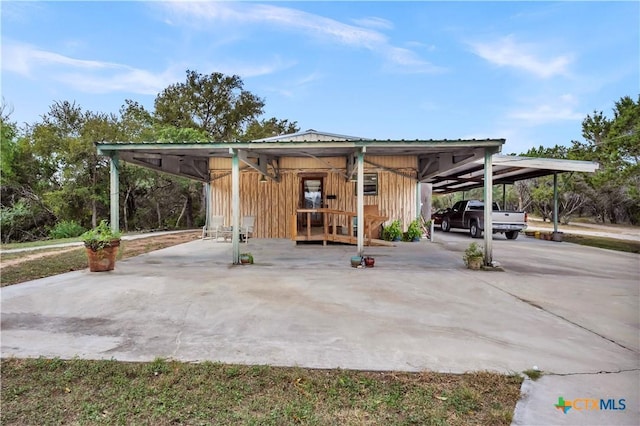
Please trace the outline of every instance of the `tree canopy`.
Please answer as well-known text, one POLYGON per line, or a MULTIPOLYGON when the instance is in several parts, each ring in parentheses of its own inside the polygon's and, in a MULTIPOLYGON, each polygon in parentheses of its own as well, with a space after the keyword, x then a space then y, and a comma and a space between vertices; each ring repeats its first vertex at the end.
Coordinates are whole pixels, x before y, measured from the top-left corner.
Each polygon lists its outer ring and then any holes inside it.
MULTIPOLYGON (((2 241, 43 239, 50 234, 61 235, 60 230, 73 229, 76 233, 94 225, 109 214, 109 174, 108 159, 98 156, 94 143, 100 141, 123 142, 167 142, 171 143, 244 140, 268 136, 275 132, 298 131, 295 122, 275 118, 260 119, 265 101, 243 88, 241 77, 214 73, 207 75, 187 70, 186 81, 170 85, 156 97, 153 111, 148 111, 138 101, 126 99, 117 115, 85 110, 73 101, 54 101, 38 122, 21 128, 11 121, 10 112, 3 101, 1 115, 1 194, 0 219, 2 241)), ((200 226, 204 221, 204 210, 202 184, 186 179, 159 173, 122 162, 120 167, 121 215, 125 230, 200 226)))
POLYGON ((159 123, 171 125, 176 128, 191 128, 203 131, 213 141, 232 141, 237 139, 244 131, 246 125, 263 113, 264 101, 250 92, 243 89, 243 82, 238 75, 228 76, 216 72, 206 75, 188 70, 185 82, 171 85, 161 92, 155 101, 155 117, 159 123))

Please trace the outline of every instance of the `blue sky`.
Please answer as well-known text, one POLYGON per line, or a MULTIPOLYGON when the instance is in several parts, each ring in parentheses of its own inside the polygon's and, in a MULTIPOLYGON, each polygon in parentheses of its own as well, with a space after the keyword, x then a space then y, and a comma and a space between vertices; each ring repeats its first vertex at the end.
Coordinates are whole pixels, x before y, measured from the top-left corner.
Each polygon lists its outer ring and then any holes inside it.
POLYGON ((581 120, 596 109, 610 116, 615 101, 626 95, 636 98, 640 92, 640 2, 630 2, 130 2, 2 2, 2 97, 13 109, 12 119, 20 124, 37 122, 54 101, 74 101, 86 110, 117 113, 125 99, 134 99, 152 111, 155 96, 168 85, 184 81, 187 68, 205 74, 216 72, 241 75, 246 89, 266 100, 265 116, 298 121, 300 128, 379 139, 410 139, 507 138, 503 153, 520 153, 537 146, 569 145, 572 139, 581 139, 581 120))

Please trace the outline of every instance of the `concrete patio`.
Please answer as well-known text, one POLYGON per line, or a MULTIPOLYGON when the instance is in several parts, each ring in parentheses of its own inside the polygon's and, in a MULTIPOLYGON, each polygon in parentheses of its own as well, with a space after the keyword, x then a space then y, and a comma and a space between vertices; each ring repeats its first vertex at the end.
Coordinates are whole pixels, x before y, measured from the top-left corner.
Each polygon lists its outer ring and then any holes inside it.
MULTIPOLYGON (((348 263, 355 250, 354 246, 294 246, 290 240, 252 240, 241 248, 252 253, 257 263, 250 266, 231 266, 231 244, 200 240, 121 261, 111 273, 74 272, 2 289, 2 356, 82 358, 145 361, 160 357, 189 361, 215 360, 221 362, 350 369, 461 372, 479 370, 518 372, 537 366, 543 371, 585 379, 584 389, 574 389, 565 398, 586 397, 606 371, 617 378, 603 397, 627 398, 627 411, 589 419, 631 425, 638 420, 639 321, 639 256, 526 238, 510 241, 494 237, 494 258, 502 263, 506 272, 465 270, 460 254, 471 241, 466 234, 436 234, 436 242, 399 243, 397 247, 370 247, 365 251, 376 259, 375 268, 353 269, 348 263)), ((529 423, 527 415, 543 409, 556 416, 554 401, 533 393, 519 407, 514 422, 529 423)), ((528 387, 543 386, 557 398, 555 381, 563 376, 546 376, 528 387)), ((567 415, 553 420, 571 421, 567 415)))

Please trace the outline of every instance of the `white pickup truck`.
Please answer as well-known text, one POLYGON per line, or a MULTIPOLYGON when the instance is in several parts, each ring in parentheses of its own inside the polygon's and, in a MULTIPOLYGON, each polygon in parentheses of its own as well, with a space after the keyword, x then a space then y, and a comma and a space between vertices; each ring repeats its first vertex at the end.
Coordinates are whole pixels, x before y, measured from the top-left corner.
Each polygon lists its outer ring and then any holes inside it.
MULTIPOLYGON (((442 218, 441 227, 442 231, 447 232, 454 228, 465 229, 469 230, 471 237, 476 238, 480 238, 484 229, 484 202, 477 200, 464 200, 456 203, 442 218)), ((520 231, 527 227, 527 215, 525 212, 507 211, 500 210, 498 204, 494 202, 492 212, 492 227, 493 233, 504 233, 507 239, 516 239, 520 231)))

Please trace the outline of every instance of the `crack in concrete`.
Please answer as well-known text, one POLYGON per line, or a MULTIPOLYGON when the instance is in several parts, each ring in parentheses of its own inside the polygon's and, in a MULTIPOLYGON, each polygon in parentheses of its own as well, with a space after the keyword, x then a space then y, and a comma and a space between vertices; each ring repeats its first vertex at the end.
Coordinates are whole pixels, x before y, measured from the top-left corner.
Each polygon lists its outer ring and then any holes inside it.
POLYGON ((553 376, 566 376, 585 375, 589 375, 612 374, 616 374, 628 372, 636 372, 640 371, 640 368, 635 368, 633 369, 622 369, 615 371, 610 371, 588 372, 566 373, 556 373, 548 372, 550 373, 545 372, 544 375, 553 376))
POLYGON ((595 335, 635 354, 639 354, 639 352, 620 343, 599 333, 584 326, 547 309, 536 303, 521 297, 499 287, 489 282, 483 280, 484 283, 519 300, 527 304, 543 311, 549 314, 565 321, 582 329, 595 335))

